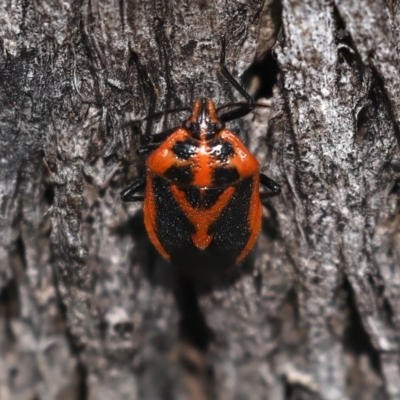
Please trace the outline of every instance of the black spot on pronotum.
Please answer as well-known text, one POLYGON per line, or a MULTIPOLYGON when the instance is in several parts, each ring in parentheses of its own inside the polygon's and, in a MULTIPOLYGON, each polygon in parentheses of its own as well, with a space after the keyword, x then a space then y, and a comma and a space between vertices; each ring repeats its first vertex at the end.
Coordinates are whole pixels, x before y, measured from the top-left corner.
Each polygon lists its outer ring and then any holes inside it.
POLYGON ((192 170, 190 166, 185 167, 171 166, 165 173, 165 177, 170 180, 178 182, 181 184, 189 184, 192 182, 193 178, 192 170))
POLYGON ((187 160, 197 153, 198 147, 195 141, 191 140, 187 140, 185 141, 179 141, 175 143, 172 149, 172 150, 178 158, 185 160, 187 160))
POLYGON ((210 155, 215 157, 219 160, 222 161, 226 161, 235 154, 232 144, 228 142, 218 139, 213 141, 210 144, 210 155))

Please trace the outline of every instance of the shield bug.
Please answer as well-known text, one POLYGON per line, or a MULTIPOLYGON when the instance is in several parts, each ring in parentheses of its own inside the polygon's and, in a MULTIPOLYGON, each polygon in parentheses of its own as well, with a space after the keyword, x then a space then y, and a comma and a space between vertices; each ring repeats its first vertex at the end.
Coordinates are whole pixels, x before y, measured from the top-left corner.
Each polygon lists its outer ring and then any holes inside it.
MULTIPOLYGON (((224 65, 224 51, 221 53, 221 72, 240 93, 246 98, 248 102, 227 104, 217 108, 211 99, 201 98, 195 101, 189 118, 183 121, 179 127, 151 136, 151 141, 138 149, 138 155, 146 157, 146 173, 121 192, 122 201, 131 201, 144 200, 144 223, 151 241, 162 257, 171 263, 180 272, 189 277, 201 278, 225 271, 245 258, 253 247, 260 232, 262 216, 262 206, 259 189, 262 184, 274 195, 279 193, 281 186, 265 175, 260 173, 259 163, 233 131, 226 128, 225 123, 243 116, 252 111, 254 107, 266 105, 256 104, 248 93, 232 76, 224 65), (144 198, 136 195, 140 190, 144 190, 144 198), (232 110, 220 113, 228 107, 232 110)), ((157 113, 142 120, 148 120, 163 113, 157 113)), ((166 112, 191 110, 186 108, 166 112)))

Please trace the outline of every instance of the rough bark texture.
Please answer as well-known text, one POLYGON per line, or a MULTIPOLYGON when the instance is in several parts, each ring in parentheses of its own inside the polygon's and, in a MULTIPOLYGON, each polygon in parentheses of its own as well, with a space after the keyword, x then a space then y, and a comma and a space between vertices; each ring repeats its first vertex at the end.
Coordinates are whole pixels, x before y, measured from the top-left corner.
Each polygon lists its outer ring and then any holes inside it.
MULTIPOLYGON (((400 5, 395 0, 297 1, 283 0, 199 1, 81 0, 62 2, 30 0, 5 0, 0 3, 0 145, 1 158, 0 321, 0 396, 1 400, 174 399, 327 399, 400 399, 400 160, 398 147, 400 112, 400 5), (242 76, 259 95, 269 95, 275 78, 271 110, 261 110, 233 125, 261 161, 262 170, 282 185, 282 194, 267 203, 263 232, 251 259, 237 268, 236 277, 199 290, 201 310, 216 336, 205 353, 178 337, 179 314, 173 300, 171 270, 152 249, 144 231, 140 204, 123 205, 118 194, 142 170, 135 154, 139 141, 139 128, 125 125, 127 121, 144 116, 155 98, 158 110, 190 105, 195 98, 206 95, 220 104, 241 98, 217 72, 222 36, 227 40, 227 66, 235 77, 242 76)), ((154 123, 155 132, 175 125, 182 114, 154 123)))

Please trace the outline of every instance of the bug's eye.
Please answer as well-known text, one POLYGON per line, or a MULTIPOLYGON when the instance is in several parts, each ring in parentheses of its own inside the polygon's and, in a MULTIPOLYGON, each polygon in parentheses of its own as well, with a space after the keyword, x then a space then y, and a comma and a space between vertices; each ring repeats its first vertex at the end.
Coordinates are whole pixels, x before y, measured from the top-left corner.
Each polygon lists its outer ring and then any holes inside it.
POLYGON ((192 123, 187 120, 185 122, 184 120, 183 126, 185 129, 190 130, 192 127, 192 123))

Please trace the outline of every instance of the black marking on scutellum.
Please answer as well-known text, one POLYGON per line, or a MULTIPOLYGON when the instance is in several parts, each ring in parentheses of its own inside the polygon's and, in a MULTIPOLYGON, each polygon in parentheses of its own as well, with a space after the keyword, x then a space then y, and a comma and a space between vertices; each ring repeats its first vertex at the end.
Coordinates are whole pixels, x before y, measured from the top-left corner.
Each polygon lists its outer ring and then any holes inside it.
POLYGON ((185 193, 186 200, 187 200, 190 205, 194 208, 199 208, 203 206, 202 198, 200 190, 200 188, 195 186, 183 186, 178 189, 185 193))
POLYGON ((194 186, 183 186, 178 189, 185 193, 186 198, 190 205, 194 208, 200 208, 209 209, 216 203, 218 199, 221 195, 226 189, 226 187, 222 188, 201 188, 194 186))
POLYGON ((155 202, 157 213, 156 228, 160 242, 169 255, 173 250, 185 247, 193 246, 192 242, 191 235, 195 233, 195 228, 190 222, 176 201, 171 191, 170 181, 160 176, 155 175, 152 184, 152 188, 155 198, 155 202))
POLYGON ((203 206, 207 209, 212 207, 217 201, 221 195, 228 188, 225 187, 221 188, 209 188, 204 191, 203 200, 203 206))
MULTIPOLYGON (((254 187, 252 177, 241 180, 233 186, 235 191, 226 207, 222 210, 219 218, 209 229, 209 234, 214 236, 212 241, 206 250, 199 249, 193 244, 191 236, 196 230, 175 200, 171 191, 170 182, 164 178, 156 176, 153 181, 153 189, 157 212, 156 227, 159 239, 163 247, 171 257, 171 262, 178 270, 201 279, 207 279, 211 276, 218 274, 234 265, 236 259, 241 253, 248 241, 251 233, 248 223, 249 206, 254 187), (238 215, 237 209, 244 210, 238 215), (188 260, 190 260, 190 270, 188 270, 188 260), (236 226, 242 227, 239 231, 236 226)), ((224 189, 220 188, 214 191, 208 189, 202 201, 207 197, 210 203, 216 199, 224 189)))
POLYGON ((213 184, 218 185, 225 185, 230 184, 239 180, 240 179, 240 175, 236 168, 234 168, 218 167, 213 170, 213 179, 212 177, 213 184))
POLYGON ((213 244, 219 249, 227 254, 232 254, 236 257, 238 257, 247 243, 251 233, 248 223, 248 216, 250 207, 251 197, 253 193, 253 178, 249 177, 240 181, 234 186, 236 190, 227 206, 223 209, 219 218, 209 229, 209 234, 214 234, 213 244), (239 214, 237 210, 243 210, 239 214), (241 229, 236 229, 239 225, 241 229))

